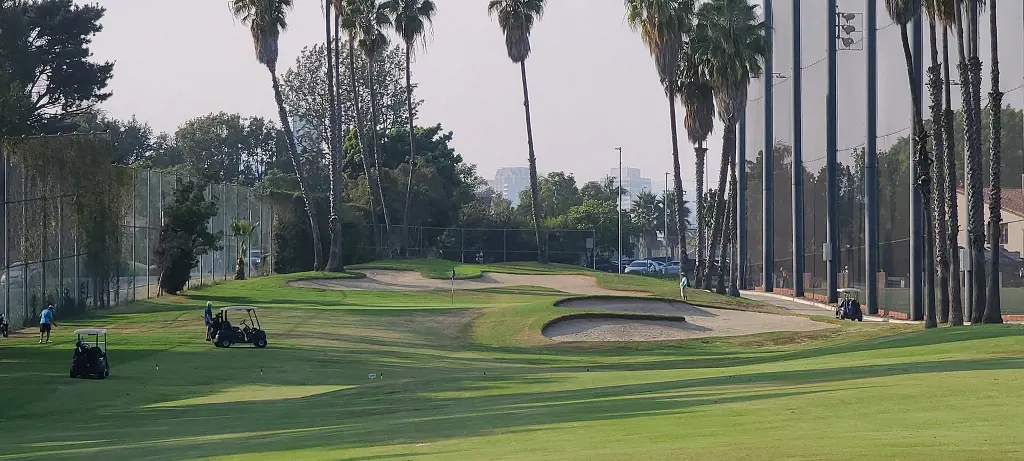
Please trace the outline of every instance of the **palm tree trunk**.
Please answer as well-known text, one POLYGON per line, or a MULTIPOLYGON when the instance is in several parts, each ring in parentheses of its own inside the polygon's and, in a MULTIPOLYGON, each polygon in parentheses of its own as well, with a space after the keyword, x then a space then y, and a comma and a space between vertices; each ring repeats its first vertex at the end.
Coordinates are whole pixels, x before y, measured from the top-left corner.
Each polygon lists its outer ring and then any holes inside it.
MULTIPOLYGON (((673 188, 676 199, 675 202, 675 211, 677 218, 676 228, 679 238, 679 260, 682 267, 687 257, 686 241, 685 237, 686 233, 686 223, 683 218, 684 204, 684 199, 680 169, 675 98, 674 84, 670 80, 669 85, 669 97, 672 146, 673 164, 673 188)), ((668 235, 665 236, 666 244, 668 241, 668 235)))
POLYGON ((951 273, 949 286, 950 290, 950 300, 948 320, 951 326, 963 326, 963 306, 961 294, 959 246, 958 242, 959 228, 958 199, 956 189, 957 179, 954 145, 954 118, 955 114, 952 108, 952 89, 950 71, 949 32, 944 26, 943 31, 943 48, 944 114, 943 119, 945 160, 945 196, 947 211, 947 221, 946 246, 949 252, 948 266, 951 273))
POLYGON ((1001 109, 1003 94, 1000 90, 1000 76, 998 54, 997 0, 989 0, 991 71, 991 89, 989 95, 991 145, 990 146, 990 166, 989 239, 990 253, 987 301, 982 320, 983 323, 1002 323, 1000 289, 1000 272, 999 267, 1001 243, 1001 127, 1001 109))
POLYGON ((323 270, 323 250, 315 205, 311 198, 308 182, 300 161, 294 136, 284 103, 279 81, 274 68, 270 67, 273 91, 278 108, 278 113, 283 130, 286 137, 290 156, 298 181, 301 194, 304 200, 311 227, 311 232, 314 255, 314 270, 318 271, 323 270))
MULTIPOLYGON (((734 205, 736 198, 736 191, 734 187, 730 187, 724 212, 723 227, 720 238, 721 242, 719 252, 720 260, 717 273, 717 280, 715 289, 716 293, 723 295, 727 294, 727 288, 725 280, 727 270, 731 275, 735 262, 732 257, 731 245, 734 243, 732 238, 733 234, 728 230, 735 226, 735 209, 734 205), (728 267, 724 266, 728 263, 728 267)), ((730 172, 733 171, 734 165, 731 158, 725 161, 729 166, 730 172)), ((730 181, 729 186, 736 186, 730 181)))
POLYGON ((381 251, 381 244, 379 236, 379 226, 377 218, 373 176, 371 172, 369 161, 369 149, 365 142, 363 137, 365 125, 362 113, 356 77, 355 56, 355 39, 350 36, 348 43, 348 51, 350 86, 353 102, 353 108, 355 112, 357 125, 356 129, 357 139, 363 154, 362 157, 362 162, 367 182, 370 214, 373 228, 372 234, 376 247, 376 254, 379 255, 381 251))
POLYGON ((947 208, 943 200, 945 196, 945 145, 943 122, 943 86, 941 70, 938 60, 938 42, 935 22, 929 22, 930 64, 928 70, 928 87, 930 95, 930 109, 932 124, 932 146, 936 160, 933 164, 933 171, 934 180, 931 192, 932 204, 936 219, 934 228, 936 261, 938 265, 937 293, 938 299, 937 323, 948 323, 949 301, 949 269, 946 234, 948 227, 946 213, 947 208))
POLYGON ((412 43, 406 43, 405 56, 405 64, 409 137, 410 151, 408 163, 409 167, 409 171, 403 216, 400 247, 400 253, 407 255, 408 239, 409 217, 409 213, 411 206, 411 193, 415 164, 415 142, 414 121, 413 98, 413 88, 411 84, 411 55, 412 43))
MULTIPOLYGON (((722 239, 723 224, 725 208, 725 197, 730 158, 730 154, 736 150, 736 123, 727 122, 723 135, 722 162, 717 191, 715 195, 715 202, 714 219, 712 223, 712 231, 709 248, 710 248, 708 265, 710 269, 713 258, 717 251, 722 239)), ((705 270, 703 289, 712 290, 713 275, 711 270, 705 270)), ((717 266, 721 266, 722 260, 717 266)))
POLYGON ((925 328, 933 328, 937 326, 934 284, 935 275, 933 252, 932 220, 931 179, 931 166, 932 160, 928 153, 928 134, 924 127, 922 115, 920 98, 915 81, 915 71, 908 33, 906 24, 901 24, 901 36, 907 67, 912 105, 916 171, 915 172, 918 189, 922 197, 923 211, 924 244, 923 249, 925 280, 924 294, 925 298, 925 328))
POLYGON ((524 97, 524 105, 526 117, 526 124, 528 140, 528 154, 530 178, 531 200, 532 212, 536 237, 538 246, 538 261, 541 263, 547 263, 548 259, 546 242, 542 239, 541 218, 539 195, 538 178, 532 128, 528 87, 527 75, 525 61, 520 62, 524 97))
POLYGON ((734 157, 730 164, 730 183, 729 212, 730 220, 726 232, 729 236, 730 245, 729 264, 730 272, 728 294, 734 297, 739 297, 740 295, 737 284, 738 280, 739 266, 737 234, 738 198, 737 164, 734 157))
POLYGON ((371 56, 367 56, 367 72, 370 92, 371 136, 371 148, 373 156, 375 169, 375 174, 379 196, 381 201, 384 223, 388 236, 389 243, 392 237, 389 215, 382 183, 382 169, 380 161, 378 134, 378 130, 379 124, 376 91, 376 80, 375 57, 371 56))
POLYGON ((968 168, 968 184, 970 201, 968 217, 969 223, 970 245, 972 257, 973 281, 974 285, 970 316, 972 323, 981 323, 984 316, 987 293, 986 288, 984 245, 985 235, 983 223, 983 215, 981 141, 981 125, 982 121, 980 101, 981 71, 981 62, 979 56, 979 36, 978 21, 979 7, 978 0, 968 0, 970 4, 968 10, 968 20, 970 29, 969 40, 970 56, 968 60, 969 77, 967 81, 970 94, 969 103, 973 113, 970 129, 972 134, 968 168))
POLYGON ((705 255, 706 249, 706 228, 704 224, 704 181, 705 160, 707 149, 703 147, 703 142, 699 142, 695 148, 696 160, 696 180, 697 198, 696 202, 697 214, 697 226, 698 240, 696 252, 697 262, 697 273, 693 280, 700 280, 705 269, 706 261, 705 255))
MULTIPOLYGON (((332 102, 334 105, 338 120, 334 127, 335 145, 335 152, 338 182, 335 187, 339 190, 338 201, 344 203, 344 182, 345 178, 343 169, 344 159, 344 139, 341 119, 343 111, 341 103, 342 99, 341 88, 341 74, 340 63, 341 59, 340 46, 340 28, 341 18, 336 10, 332 41, 334 58, 333 62, 334 70, 334 89, 332 102)), ((336 268, 339 272, 344 272, 344 239, 342 234, 340 218, 339 217, 337 233, 340 237, 337 244, 338 264, 336 268)))
POLYGON ((329 116, 329 125, 327 135, 327 141, 330 159, 330 169, 329 173, 330 187, 330 209, 329 226, 331 237, 330 246, 326 270, 330 272, 343 272, 342 249, 342 228, 339 217, 342 200, 342 190, 340 166, 340 144, 338 140, 338 112, 335 97, 335 74, 334 57, 332 47, 332 28, 331 21, 332 13, 331 8, 332 0, 325 0, 325 26, 326 32, 325 51, 327 58, 327 72, 329 116))

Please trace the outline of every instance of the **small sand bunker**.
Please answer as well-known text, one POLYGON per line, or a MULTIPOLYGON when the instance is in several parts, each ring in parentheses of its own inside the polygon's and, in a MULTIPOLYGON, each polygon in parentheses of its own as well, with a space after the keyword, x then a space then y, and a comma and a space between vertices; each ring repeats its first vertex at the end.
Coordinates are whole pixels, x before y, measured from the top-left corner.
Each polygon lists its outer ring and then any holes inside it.
POLYGON ((550 339, 557 341, 650 341, 685 339, 718 336, 737 336, 769 332, 818 330, 834 326, 802 317, 697 307, 686 303, 654 299, 630 298, 585 298, 567 300, 557 305, 564 308, 600 311, 679 316, 685 317, 685 321, 676 320, 628 319, 615 316, 604 317, 570 318, 553 322, 545 327, 542 333, 550 339))
MULTIPOLYGON (((371 270, 365 272, 366 277, 359 279, 328 279, 293 281, 290 285, 298 287, 338 290, 412 291, 422 291, 440 289, 451 289, 451 280, 427 279, 415 271, 371 270)), ((631 293, 600 288, 593 277, 581 275, 526 275, 495 273, 484 273, 480 278, 456 280, 454 284, 455 289, 464 290, 495 288, 514 286, 538 286, 573 294, 606 295, 627 294, 631 293)))

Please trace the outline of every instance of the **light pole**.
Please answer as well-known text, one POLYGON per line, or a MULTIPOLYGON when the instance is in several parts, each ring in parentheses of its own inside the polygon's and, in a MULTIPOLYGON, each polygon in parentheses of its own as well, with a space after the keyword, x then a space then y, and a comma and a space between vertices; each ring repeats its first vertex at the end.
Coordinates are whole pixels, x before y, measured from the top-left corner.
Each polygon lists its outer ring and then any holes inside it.
MULTIPOLYGON (((669 254, 668 221, 668 210, 669 206, 668 199, 668 190, 669 173, 665 172, 665 188, 663 193, 664 223, 664 238, 665 248, 666 264, 671 261, 668 260, 669 254)), ((683 239, 683 236, 679 237, 683 239)))
POLYGON ((618 274, 622 274, 622 148, 617 146, 618 156, 618 178, 616 190, 618 197, 618 265, 617 263, 618 270, 618 274))

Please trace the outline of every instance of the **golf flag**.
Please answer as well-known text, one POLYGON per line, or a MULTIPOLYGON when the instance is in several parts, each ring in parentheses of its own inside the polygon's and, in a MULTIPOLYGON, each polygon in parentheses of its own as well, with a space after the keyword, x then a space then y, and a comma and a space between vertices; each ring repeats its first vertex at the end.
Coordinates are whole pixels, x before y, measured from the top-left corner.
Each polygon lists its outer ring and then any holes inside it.
POLYGON ((454 267, 452 268, 451 279, 451 302, 453 306, 454 304, 454 283, 456 276, 456 272, 454 267))
POLYGON ((454 281, 456 277, 456 272, 454 267, 453 267, 451 275, 451 280, 454 281))

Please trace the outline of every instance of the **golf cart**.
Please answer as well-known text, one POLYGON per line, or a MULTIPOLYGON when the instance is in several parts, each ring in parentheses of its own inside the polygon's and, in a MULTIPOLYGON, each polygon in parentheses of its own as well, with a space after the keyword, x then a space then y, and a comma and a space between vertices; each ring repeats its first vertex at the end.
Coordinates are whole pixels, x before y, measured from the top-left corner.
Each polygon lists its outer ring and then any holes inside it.
POLYGON ((98 379, 104 379, 109 376, 110 370, 106 350, 107 342, 106 337, 107 331, 103 329, 80 329, 73 332, 77 337, 72 365, 70 371, 70 378, 91 377, 98 379))
POLYGON ((853 288, 844 288, 837 291, 841 297, 835 308, 835 318, 843 320, 846 319, 850 320, 863 321, 863 313, 857 297, 861 291, 853 288))
POLYGON ((251 344, 259 348, 267 347, 267 340, 266 333, 262 329, 256 313, 257 308, 250 306, 231 306, 222 308, 215 318, 211 327, 214 333, 213 342, 216 347, 228 347, 236 343, 244 343, 251 344), (240 326, 231 324, 229 318, 230 312, 244 312, 240 326))

